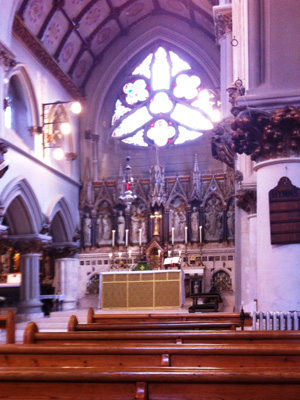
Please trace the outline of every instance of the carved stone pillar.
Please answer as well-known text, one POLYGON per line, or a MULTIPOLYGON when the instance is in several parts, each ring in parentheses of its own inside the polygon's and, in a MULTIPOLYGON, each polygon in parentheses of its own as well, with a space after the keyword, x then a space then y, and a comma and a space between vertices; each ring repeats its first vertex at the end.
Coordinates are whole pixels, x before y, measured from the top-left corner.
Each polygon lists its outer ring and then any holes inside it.
MULTIPOLYGON (((295 186, 300 187, 300 176, 299 172, 300 164, 300 108, 287 106, 272 112, 268 112, 261 110, 244 110, 232 124, 233 133, 232 138, 234 150, 240 154, 244 153, 250 156, 257 163, 254 168, 257 176, 257 266, 257 306, 259 311, 282 311, 298 309, 299 305, 298 289, 300 284, 300 276, 298 267, 300 255, 300 243, 276 245, 271 245, 270 220, 269 192, 276 187, 282 177, 288 177, 295 186), (288 271, 284 268, 288 265, 288 271)), ((247 256, 247 251, 242 256, 247 256)))

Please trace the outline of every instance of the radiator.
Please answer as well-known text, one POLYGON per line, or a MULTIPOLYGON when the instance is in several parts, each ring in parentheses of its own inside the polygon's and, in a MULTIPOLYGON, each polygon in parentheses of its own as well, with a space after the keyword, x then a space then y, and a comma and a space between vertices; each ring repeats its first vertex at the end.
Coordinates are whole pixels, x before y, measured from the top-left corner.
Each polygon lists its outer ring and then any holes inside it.
POLYGON ((251 313, 252 321, 253 321, 252 326, 252 330, 300 330, 300 311, 289 311, 287 312, 255 312, 251 313))

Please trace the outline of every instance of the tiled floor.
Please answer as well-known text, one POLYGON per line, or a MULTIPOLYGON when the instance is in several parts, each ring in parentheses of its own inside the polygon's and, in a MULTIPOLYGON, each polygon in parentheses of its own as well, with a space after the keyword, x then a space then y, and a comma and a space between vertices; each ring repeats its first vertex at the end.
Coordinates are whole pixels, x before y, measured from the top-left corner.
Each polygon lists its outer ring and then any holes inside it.
MULTIPOLYGON (((188 308, 191 304, 188 300, 183 308, 159 310, 153 310, 149 309, 145 310, 100 310, 97 308, 98 296, 96 297, 91 297, 82 301, 78 308, 67 311, 59 311, 51 312, 49 316, 45 317, 42 313, 37 315, 33 314, 29 315, 23 314, 18 314, 16 309, 14 308, 16 320, 16 343, 22 343, 24 330, 28 322, 32 321, 36 323, 40 332, 45 331, 67 331, 67 325, 71 315, 75 315, 80 323, 86 323, 88 310, 92 306, 97 313, 107 313, 111 314, 114 313, 118 314, 121 312, 122 314, 127 313, 147 313, 151 312, 160 313, 166 313, 175 312, 173 313, 187 312, 188 308)), ((0 330, 0 343, 5 343, 6 338, 4 330, 0 330)), ((0 315, 6 315, 9 308, 2 308, 0 311, 0 315)))

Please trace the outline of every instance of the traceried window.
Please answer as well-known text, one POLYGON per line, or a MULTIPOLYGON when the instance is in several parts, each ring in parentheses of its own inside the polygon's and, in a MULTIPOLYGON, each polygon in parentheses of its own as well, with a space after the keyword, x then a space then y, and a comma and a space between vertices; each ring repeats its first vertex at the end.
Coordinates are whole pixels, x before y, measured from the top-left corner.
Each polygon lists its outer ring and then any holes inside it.
POLYGON ((111 137, 127 144, 145 147, 152 145, 162 147, 173 143, 177 145, 197 139, 205 132, 213 128, 213 122, 218 120, 219 112, 215 107, 216 99, 212 91, 201 88, 201 78, 193 72, 191 66, 172 51, 160 47, 148 55, 132 72, 123 86, 121 93, 115 104, 115 108, 111 124, 111 137))

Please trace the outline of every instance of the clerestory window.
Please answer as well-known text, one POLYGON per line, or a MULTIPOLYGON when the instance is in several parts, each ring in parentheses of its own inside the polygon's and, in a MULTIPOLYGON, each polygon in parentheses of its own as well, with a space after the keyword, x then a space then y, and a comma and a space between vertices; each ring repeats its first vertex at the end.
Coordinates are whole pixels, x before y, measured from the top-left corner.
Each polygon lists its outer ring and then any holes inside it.
POLYGON ((149 54, 132 72, 123 86, 119 97, 116 101, 111 124, 111 137, 127 144, 145 147, 152 145, 161 147, 171 144, 178 145, 199 138, 204 132, 213 128, 213 122, 218 120, 219 112, 216 107, 216 100, 215 95, 212 91, 201 88, 201 78, 191 69, 193 68, 173 51, 160 47, 155 51, 149 54))

